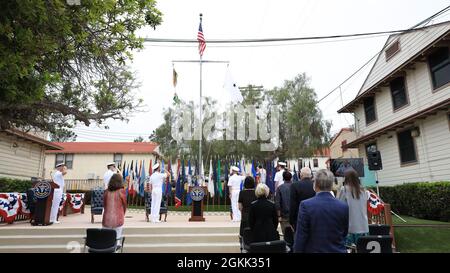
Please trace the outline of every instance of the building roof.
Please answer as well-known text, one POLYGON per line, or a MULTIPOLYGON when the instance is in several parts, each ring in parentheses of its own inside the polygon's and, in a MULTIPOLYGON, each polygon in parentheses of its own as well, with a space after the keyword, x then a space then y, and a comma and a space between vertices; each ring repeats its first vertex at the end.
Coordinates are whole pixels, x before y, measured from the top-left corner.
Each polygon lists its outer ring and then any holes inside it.
POLYGON ((54 144, 62 147, 64 151, 57 151, 47 150, 46 153, 60 153, 89 154, 121 153, 126 154, 146 154, 150 153, 157 154, 156 149, 158 146, 158 144, 153 142, 55 142, 54 144))
POLYGON ((377 58, 355 99, 350 102, 337 111, 340 113, 348 113, 353 112, 354 108, 362 102, 364 98, 372 96, 378 91, 379 87, 387 82, 399 72, 406 68, 408 65, 416 60, 423 58, 423 53, 427 51, 440 41, 450 35, 450 21, 440 23, 411 30, 404 33, 392 35, 388 38, 385 45, 379 53, 377 58), (386 51, 384 50, 398 40, 400 50, 387 60, 384 56, 386 51))
POLYGON ((351 132, 354 131, 350 128, 342 128, 333 138, 331 141, 329 146, 331 147, 331 146, 334 142, 345 130, 347 132, 351 132))
POLYGON ((48 151, 55 150, 60 150, 64 149, 60 146, 54 143, 48 141, 44 139, 37 136, 33 135, 30 134, 17 129, 11 128, 9 129, 0 130, 0 132, 3 132, 10 135, 13 135, 24 140, 32 142, 46 147, 48 151))
POLYGON ((320 149, 314 152, 314 157, 330 157, 330 149, 329 147, 325 147, 325 148, 320 149))

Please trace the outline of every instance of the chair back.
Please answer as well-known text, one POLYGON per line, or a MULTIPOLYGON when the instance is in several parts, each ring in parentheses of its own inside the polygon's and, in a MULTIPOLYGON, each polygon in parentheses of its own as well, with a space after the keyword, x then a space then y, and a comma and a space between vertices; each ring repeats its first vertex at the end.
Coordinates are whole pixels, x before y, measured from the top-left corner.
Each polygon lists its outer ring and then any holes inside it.
POLYGON ((370 235, 368 236, 363 236, 358 238, 356 245, 356 249, 357 253, 392 253, 392 243, 393 239, 392 236, 384 236, 380 235, 374 236, 370 235))
POLYGON ((255 243, 251 243, 249 252, 252 253, 286 253, 287 251, 286 246, 286 242, 282 240, 276 240, 278 241, 261 242, 255 243))
POLYGON ((382 224, 373 224, 369 225, 369 235, 390 235, 390 229, 391 229, 390 225, 382 224))
POLYGON ((102 189, 95 189, 92 191, 91 200, 91 210, 94 209, 99 208, 103 208, 104 190, 102 189))
POLYGON ((89 228, 91 229, 87 229, 86 245, 89 249, 89 252, 115 252, 117 244, 116 231, 113 229, 89 228))

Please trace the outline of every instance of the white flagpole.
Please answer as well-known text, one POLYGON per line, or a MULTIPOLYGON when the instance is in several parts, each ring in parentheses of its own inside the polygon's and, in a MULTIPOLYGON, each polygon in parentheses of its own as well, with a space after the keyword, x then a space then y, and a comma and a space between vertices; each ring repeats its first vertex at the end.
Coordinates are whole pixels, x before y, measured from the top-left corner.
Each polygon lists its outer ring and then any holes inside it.
MULTIPOLYGON (((200 122, 200 130, 199 149, 199 166, 201 166, 202 158, 202 133, 203 135, 202 128, 202 55, 199 50, 200 59, 200 63, 199 61, 200 67, 200 97, 199 99, 200 103, 199 108, 200 106, 200 112, 199 116, 200 122)), ((202 22, 202 15, 200 12, 200 25, 202 22)))

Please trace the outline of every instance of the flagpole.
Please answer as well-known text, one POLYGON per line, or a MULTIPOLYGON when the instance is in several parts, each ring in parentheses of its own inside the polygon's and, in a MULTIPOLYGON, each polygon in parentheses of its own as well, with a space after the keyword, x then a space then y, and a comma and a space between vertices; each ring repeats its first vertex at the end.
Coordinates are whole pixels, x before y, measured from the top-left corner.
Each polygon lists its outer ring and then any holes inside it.
MULTIPOLYGON (((199 168, 201 168, 202 158, 202 133, 203 135, 202 128, 202 55, 199 50, 200 62, 199 61, 200 66, 200 97, 199 99, 200 103, 199 108, 200 106, 200 113, 199 117, 200 121, 200 130, 199 149, 199 168)), ((200 25, 202 22, 202 13, 200 13, 200 25)), ((201 176, 201 170, 199 170, 199 176, 201 176)), ((202 178, 199 179, 202 180, 202 178)))

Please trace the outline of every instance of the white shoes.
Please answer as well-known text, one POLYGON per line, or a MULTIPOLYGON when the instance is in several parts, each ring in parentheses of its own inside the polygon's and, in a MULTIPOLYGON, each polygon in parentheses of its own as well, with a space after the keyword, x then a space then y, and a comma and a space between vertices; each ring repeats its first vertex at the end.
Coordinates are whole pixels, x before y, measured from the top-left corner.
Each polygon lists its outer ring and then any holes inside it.
POLYGON ((54 224, 60 224, 60 222, 59 221, 55 221, 54 224))
POLYGON ((155 220, 157 221, 152 221, 152 223, 161 223, 161 221, 159 220, 155 220))

